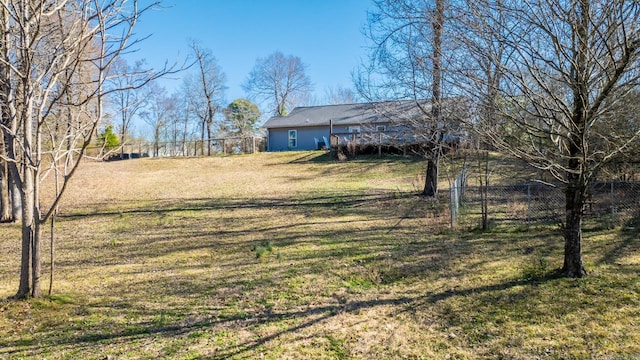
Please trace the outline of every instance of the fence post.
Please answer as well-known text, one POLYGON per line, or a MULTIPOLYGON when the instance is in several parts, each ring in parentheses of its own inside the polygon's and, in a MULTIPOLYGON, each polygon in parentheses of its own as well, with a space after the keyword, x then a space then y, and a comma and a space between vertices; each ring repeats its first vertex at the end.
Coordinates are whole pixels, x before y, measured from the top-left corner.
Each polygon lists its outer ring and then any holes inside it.
POLYGON ((615 210, 615 206, 614 187, 614 182, 612 181, 610 185, 610 199, 611 211, 611 215, 612 227, 616 225, 615 210))
POLYGON ((531 184, 527 184, 527 207, 526 220, 528 226, 530 222, 530 216, 531 198, 531 184))
POLYGON ((455 192, 457 179, 455 179, 450 189, 450 228, 453 229, 455 220, 456 214, 455 204, 457 203, 456 198, 455 192))

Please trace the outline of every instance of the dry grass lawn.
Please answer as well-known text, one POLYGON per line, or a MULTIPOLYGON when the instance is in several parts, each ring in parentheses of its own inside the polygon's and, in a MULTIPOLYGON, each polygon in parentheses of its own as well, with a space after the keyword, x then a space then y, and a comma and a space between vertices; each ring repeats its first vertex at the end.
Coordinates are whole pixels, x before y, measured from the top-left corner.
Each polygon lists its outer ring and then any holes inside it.
MULTIPOLYGON (((590 276, 580 280, 557 278, 553 271, 561 266, 562 239, 555 228, 510 229, 500 228, 487 233, 447 230, 446 193, 438 203, 413 196, 421 185, 422 163, 401 157, 367 158, 345 163, 332 162, 316 151, 186 159, 144 159, 107 163, 85 162, 69 190, 56 225, 56 266, 53 296, 26 301, 0 300, 0 358, 93 359, 446 359, 640 359, 640 244, 637 231, 585 229, 584 253, 590 276)), ((0 226, 0 299, 13 296, 18 286, 19 226, 0 226)))

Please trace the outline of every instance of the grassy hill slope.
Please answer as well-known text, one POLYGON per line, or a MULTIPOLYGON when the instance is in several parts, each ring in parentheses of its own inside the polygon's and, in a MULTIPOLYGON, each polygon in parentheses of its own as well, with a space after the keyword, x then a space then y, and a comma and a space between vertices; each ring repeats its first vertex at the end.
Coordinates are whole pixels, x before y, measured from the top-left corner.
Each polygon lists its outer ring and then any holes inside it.
MULTIPOLYGON (((19 302, 0 300, 0 358, 190 359, 211 358, 321 359, 476 358, 538 359, 596 358, 619 359, 640 357, 640 244, 637 233, 626 230, 590 230, 585 233, 585 261, 590 275, 583 280, 556 278, 553 271, 561 266, 563 241, 556 228, 499 229, 486 233, 447 230, 446 194, 437 202, 417 197, 423 163, 398 157, 335 163, 315 151, 188 159, 145 159, 108 163, 85 163, 70 187, 56 225, 56 267, 53 297, 19 302)), ((19 226, 0 226, 0 298, 5 299, 18 290, 19 226)))

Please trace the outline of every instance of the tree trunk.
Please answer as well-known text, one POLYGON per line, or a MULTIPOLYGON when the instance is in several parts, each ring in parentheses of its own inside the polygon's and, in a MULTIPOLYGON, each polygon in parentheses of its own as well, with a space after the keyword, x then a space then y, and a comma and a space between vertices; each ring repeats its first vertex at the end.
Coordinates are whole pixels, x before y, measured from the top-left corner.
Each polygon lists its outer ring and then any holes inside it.
POLYGON ((124 154, 125 150, 124 148, 126 141, 125 142, 127 131, 127 126, 128 122, 127 115, 127 111, 125 111, 123 106, 123 110, 121 111, 122 119, 122 126, 120 136, 120 159, 124 159, 124 154))
MULTIPOLYGON (((32 278, 31 283, 32 289, 31 298, 39 298, 41 295, 41 275, 42 271, 41 266, 42 261, 41 248, 42 231, 40 195, 40 167, 31 165, 34 167, 32 181, 32 199, 33 203, 32 214, 34 227, 34 231, 32 239, 32 254, 31 264, 32 268, 31 273, 32 278)), ((35 160, 35 164, 41 164, 43 151, 42 146, 42 138, 41 127, 37 126, 34 132, 35 152, 32 156, 35 160)), ((56 191, 56 196, 58 195, 56 191)))
POLYGON ((201 123, 201 155, 204 156, 205 152, 204 153, 205 139, 205 134, 206 120, 203 119, 201 123))
POLYGON ((0 165, 0 178, 0 201, 1 211, 0 218, 0 222, 10 222, 13 220, 12 215, 10 196, 10 190, 9 173, 7 163, 3 161, 0 165))
POLYGON ((187 144, 187 140, 188 124, 189 121, 188 116, 188 108, 185 114, 185 119, 183 132, 182 137, 182 146, 183 156, 189 156, 189 148, 187 144))
MULTIPOLYGON (((37 257, 33 252, 35 251, 34 246, 35 223, 34 212, 34 169, 27 163, 31 153, 26 153, 22 163, 23 181, 23 188, 20 193, 21 197, 22 213, 22 248, 21 265, 19 289, 16 298, 25 298, 31 295, 33 274, 32 261, 37 257)), ((31 135, 31 131, 30 127, 25 126, 25 149, 31 149, 31 144, 30 139, 31 135)), ((29 119, 24 121, 28 123, 29 119)))
MULTIPOLYGON (((66 166, 71 166, 72 162, 73 164, 74 154, 73 147, 74 149, 73 139, 75 138, 73 122, 73 115, 71 114, 71 110, 67 110, 67 125, 68 129, 66 133, 67 138, 66 145, 66 149, 67 153, 65 157, 65 162, 66 166)), ((72 101, 69 99, 70 103, 72 101)))
POLYGON ((212 123, 212 119, 209 119, 211 120, 207 122, 207 156, 211 156, 211 150, 212 136, 211 127, 212 123))
POLYGON ((587 55, 589 51, 588 37, 590 6, 589 0, 581 0, 579 5, 581 20, 577 30, 578 49, 574 66, 575 82, 573 86, 573 99, 574 105, 568 149, 569 156, 567 181, 565 199, 565 209, 566 213, 564 234, 565 242, 565 252, 562 272, 569 277, 581 277, 586 274, 582 261, 581 250, 581 228, 586 191, 588 184, 587 179, 585 179, 584 138, 586 127, 589 96, 588 83, 587 55))
POLYGON ((565 244, 564 261, 562 273, 569 277, 579 278, 587 274, 582 262, 581 247, 581 234, 584 201, 585 199, 585 186, 579 179, 575 179, 575 183, 571 183, 567 186, 566 193, 566 217, 564 233, 565 244))
POLYGON ((437 155, 427 161, 426 177, 425 182, 425 186, 422 193, 423 196, 431 197, 435 197, 437 195, 438 185, 438 157, 437 155))
MULTIPOLYGON (((6 161, 2 161, 1 169, 2 173, 1 185, 1 210, 0 221, 5 222, 9 222, 14 220, 12 213, 10 191, 11 182, 8 165, 6 161)), ((10 73, 6 65, 0 63, 0 75, 4 81, 0 85, 0 93, 5 103, 2 109, 1 119, 2 125, 12 129, 11 115, 8 103, 11 99, 10 90, 10 73)), ((0 11, 0 18, 2 22, 3 40, 0 44, 0 55, 4 59, 8 58, 9 51, 7 47, 9 43, 8 21, 8 14, 3 7, 0 11)), ((12 137, 7 135, 6 130, 3 129, 0 133, 2 134, 2 155, 8 156, 8 147, 12 145, 12 137)))
MULTIPOLYGON (((18 222, 22 221, 22 202, 20 178, 20 174, 17 162, 5 162, 4 165, 7 171, 8 193, 11 214, 10 217, 13 222, 18 222)), ((16 108, 13 104, 15 99, 9 94, 7 101, 10 113, 10 131, 4 130, 4 151, 8 159, 16 159, 15 144, 15 135, 18 131, 16 108)))
POLYGON ((51 217, 50 230, 50 263, 49 270, 50 274, 48 291, 48 295, 51 296, 52 292, 55 269, 55 240, 54 242, 55 236, 55 221, 58 211, 57 206, 56 209, 53 213, 51 217))
MULTIPOLYGON (((24 48, 20 65, 22 69, 26 69, 20 79, 20 83, 22 94, 25 98, 21 109, 20 110, 22 133, 22 140, 21 142, 23 154, 20 164, 23 177, 21 183, 22 188, 20 192, 22 209, 22 251, 21 262, 20 283, 18 292, 16 296, 19 298, 24 298, 30 295, 32 277, 29 273, 33 270, 31 261, 34 257, 32 253, 35 227, 34 210, 34 190, 35 176, 32 164, 35 148, 33 132, 34 124, 33 99, 27 96, 32 93, 31 73, 28 71, 31 67, 29 55, 31 55, 29 50, 24 48)), ((25 44, 30 44, 32 35, 29 21, 25 23, 21 41, 25 44)), ((26 19, 30 19, 29 9, 23 2, 21 11, 26 19)))
POLYGON ((436 133, 431 135, 437 138, 432 146, 430 157, 427 164, 425 185, 422 196, 434 197, 437 195, 438 179, 438 165, 440 153, 440 147, 443 140, 440 127, 443 126, 441 116, 441 83, 442 71, 441 67, 442 51, 442 41, 444 18, 444 0, 436 0, 435 6, 435 10, 432 21, 433 35, 433 63, 432 74, 433 78, 432 87, 432 98, 431 115, 432 127, 436 133))
POLYGON ((16 181, 12 172, 10 172, 9 181, 9 189, 11 200, 12 217, 14 222, 22 222, 22 198, 20 192, 19 186, 16 181))
POLYGON ((30 268, 32 236, 33 232, 31 227, 22 225, 22 247, 21 260, 20 273, 19 288, 16 297, 20 299, 27 298, 30 294, 30 278, 31 280, 30 272, 30 268))
POLYGON ((39 298, 41 294, 41 232, 40 220, 34 217, 34 230, 32 238, 32 250, 31 257, 32 265, 31 277, 32 275, 31 286, 32 286, 31 293, 31 298, 39 298))

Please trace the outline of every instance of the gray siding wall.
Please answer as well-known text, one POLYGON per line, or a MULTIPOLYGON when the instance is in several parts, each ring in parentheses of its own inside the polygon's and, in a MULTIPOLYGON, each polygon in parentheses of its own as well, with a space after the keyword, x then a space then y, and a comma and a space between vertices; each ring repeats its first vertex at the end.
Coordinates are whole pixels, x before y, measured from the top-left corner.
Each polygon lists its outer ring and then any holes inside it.
MULTIPOLYGON (((322 127, 282 128, 273 128, 268 130, 268 151, 307 150, 317 150, 314 137, 323 142, 323 136, 329 140, 329 126, 320 126, 322 127), (288 134, 289 130, 297 130, 297 147, 293 148, 288 147, 289 143, 288 134)), ((326 144, 327 148, 330 144, 326 144)))

